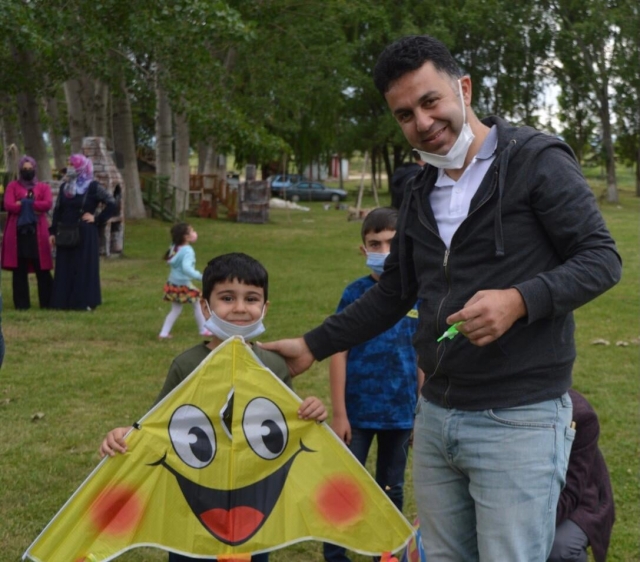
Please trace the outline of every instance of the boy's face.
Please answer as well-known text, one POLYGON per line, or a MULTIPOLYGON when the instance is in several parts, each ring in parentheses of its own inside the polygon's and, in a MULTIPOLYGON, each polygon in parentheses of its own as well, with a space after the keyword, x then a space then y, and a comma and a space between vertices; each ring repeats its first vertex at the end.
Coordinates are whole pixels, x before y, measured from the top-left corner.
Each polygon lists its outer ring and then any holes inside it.
POLYGON ((369 232, 364 235, 364 243, 360 248, 362 254, 366 257, 367 253, 381 253, 386 254, 390 252, 391 242, 396 232, 395 230, 384 230, 377 233, 375 232, 369 232))
MULTIPOLYGON (((236 325, 247 325, 258 321, 263 315, 263 309, 265 314, 269 303, 264 301, 264 288, 253 285, 244 284, 235 279, 231 281, 219 282, 215 284, 208 301, 210 309, 221 319, 236 325)), ((210 315, 206 305, 206 301, 202 300, 201 305, 205 320, 210 315)))

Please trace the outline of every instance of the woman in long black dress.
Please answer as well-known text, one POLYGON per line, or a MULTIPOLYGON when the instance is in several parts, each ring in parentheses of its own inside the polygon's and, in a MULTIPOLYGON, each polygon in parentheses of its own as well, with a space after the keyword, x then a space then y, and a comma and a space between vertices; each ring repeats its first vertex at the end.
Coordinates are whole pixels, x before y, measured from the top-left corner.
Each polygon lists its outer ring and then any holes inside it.
POLYGON ((101 295, 99 271, 99 228, 117 213, 115 200, 93 177, 93 166, 91 160, 81 154, 74 154, 69 159, 70 167, 64 183, 61 185, 54 210, 50 232, 51 245, 56 247, 56 258, 51 307, 56 309, 94 310, 101 302, 101 295), (79 224, 80 234, 79 244, 74 247, 63 247, 56 244, 56 233, 59 224, 70 225, 79 224), (100 213, 96 215, 96 210, 101 203, 104 207, 100 213))

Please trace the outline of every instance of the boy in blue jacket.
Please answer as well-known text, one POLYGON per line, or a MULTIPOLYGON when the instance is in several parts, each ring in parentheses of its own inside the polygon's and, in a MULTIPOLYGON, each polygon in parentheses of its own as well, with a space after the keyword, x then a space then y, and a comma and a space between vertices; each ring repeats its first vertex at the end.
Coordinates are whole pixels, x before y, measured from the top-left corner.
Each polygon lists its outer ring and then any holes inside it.
MULTIPOLYGON (((332 428, 364 466, 373 440, 377 439, 376 481, 400 511, 402 511, 404 478, 415 407, 420 383, 415 350, 411 343, 418 324, 418 313, 415 305, 399 322, 373 339, 331 357, 330 368, 331 397, 333 409, 332 428)), ((363 244, 360 248, 372 273, 351 283, 345 289, 336 312, 341 311, 378 283, 396 230, 397 210, 390 208, 379 208, 370 212, 364 220, 361 231, 363 244)), ((324 543, 324 557, 327 562, 349 562, 343 547, 324 543)))

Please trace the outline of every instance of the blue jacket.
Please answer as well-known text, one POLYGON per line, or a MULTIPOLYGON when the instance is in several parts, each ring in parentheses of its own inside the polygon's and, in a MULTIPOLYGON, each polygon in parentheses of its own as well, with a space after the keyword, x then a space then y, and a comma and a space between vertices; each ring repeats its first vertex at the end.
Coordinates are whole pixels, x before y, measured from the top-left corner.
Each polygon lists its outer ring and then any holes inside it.
POLYGON ((193 249, 190 245, 184 245, 179 247, 176 253, 168 259, 168 263, 171 267, 171 271, 167 282, 177 285, 191 285, 191 279, 202 280, 202 274, 195 269, 195 253, 193 249))

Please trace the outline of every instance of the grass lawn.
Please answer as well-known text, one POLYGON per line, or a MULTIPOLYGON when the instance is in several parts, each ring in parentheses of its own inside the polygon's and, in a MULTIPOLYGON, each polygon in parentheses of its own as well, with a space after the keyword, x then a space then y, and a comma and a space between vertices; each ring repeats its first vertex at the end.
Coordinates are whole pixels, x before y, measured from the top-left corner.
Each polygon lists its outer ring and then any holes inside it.
MULTIPOLYGON (((172 340, 159 342, 156 337, 169 306, 162 301, 162 287, 169 270, 161 258, 169 242, 169 225, 151 219, 126 223, 125 256, 101 262, 103 305, 95 312, 14 311, 11 300, 11 277, 6 271, 1 279, 5 305, 2 319, 8 349, 0 376, 0 562, 16 560, 98 462, 97 447, 108 429, 137 420, 153 402, 173 357, 199 340, 190 309, 175 324, 172 340)), ((609 560, 631 562, 640 560, 639 536, 640 510, 639 493, 638 304, 638 206, 628 174, 619 205, 603 205, 603 211, 625 261, 624 279, 616 288, 576 312, 578 356, 575 368, 575 387, 588 397, 598 412, 602 427, 601 446, 610 468, 616 500, 617 517, 609 560), (609 346, 591 345, 595 337, 611 341, 609 346), (628 347, 616 346, 616 341, 631 342, 628 347)), ((230 251, 245 251, 262 261, 270 272, 270 307, 264 340, 297 335, 317 325, 334 310, 345 284, 367 272, 358 250, 360 222, 347 222, 345 211, 323 209, 322 203, 312 203, 310 212, 271 211, 269 224, 255 225, 193 218, 192 223, 200 235, 195 250, 201 270, 211 256, 230 251)), ((327 360, 295 380, 296 391, 303 396, 314 394, 329 401, 327 360)), ((321 545, 309 541, 272 554, 273 562, 321 561, 321 545)), ((124 561, 165 561, 165 553, 143 548, 120 557, 124 561)), ((407 474, 406 516, 415 517, 410 474, 407 474)), ((599 194, 602 187, 594 174, 594 190, 599 194)), ((32 300, 36 305, 35 279, 32 280, 32 300)), ((353 561, 364 562, 367 558, 355 556, 353 561)), ((389 202, 385 192, 381 203, 389 202)), ((356 201, 352 190, 349 202, 356 201)))

